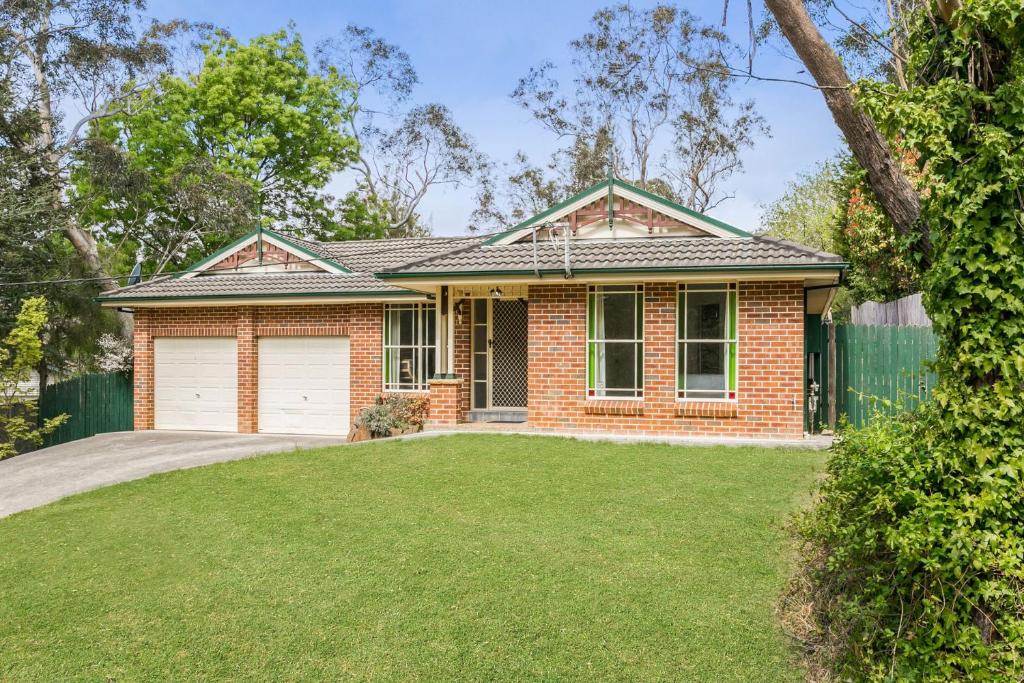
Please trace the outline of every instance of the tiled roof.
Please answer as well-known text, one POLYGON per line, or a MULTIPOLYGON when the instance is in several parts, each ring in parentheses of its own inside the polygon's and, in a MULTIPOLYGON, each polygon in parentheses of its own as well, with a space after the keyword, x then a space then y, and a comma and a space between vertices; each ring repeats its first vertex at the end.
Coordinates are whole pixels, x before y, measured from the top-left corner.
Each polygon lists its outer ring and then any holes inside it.
POLYGON ((105 294, 102 299, 121 300, 186 297, 224 297, 241 296, 262 297, 306 295, 318 296, 336 294, 340 296, 368 293, 387 295, 409 294, 408 290, 392 286, 368 274, 301 273, 275 273, 216 275, 206 275, 189 278, 163 277, 105 294))
MULTIPOLYGON (((104 294, 103 300, 121 301, 190 298, 355 295, 362 294, 386 296, 411 293, 386 281, 391 276, 408 277, 463 273, 529 273, 534 270, 533 245, 529 241, 502 245, 484 246, 485 237, 417 238, 320 243, 289 238, 307 249, 344 265, 354 272, 341 274, 306 272, 200 275, 189 278, 164 277, 104 294)), ((661 270, 817 266, 842 265, 842 258, 786 241, 763 237, 744 238, 696 237, 658 237, 614 240, 574 239, 570 247, 571 266, 574 271, 617 269, 625 271, 661 270)), ((564 244, 545 240, 538 243, 537 267, 544 272, 561 271, 564 266, 564 244)))
POLYGON ((354 272, 377 272, 397 268, 426 257, 435 256, 478 243, 484 240, 486 236, 448 237, 406 238, 380 240, 357 240, 338 242, 317 242, 288 238, 294 242, 300 244, 308 249, 343 265, 354 272))
MULTIPOLYGON (((842 263, 842 258, 836 255, 818 251, 787 241, 764 237, 740 238, 701 237, 657 237, 651 238, 573 240, 570 244, 570 264, 574 271, 610 269, 636 270, 720 268, 725 267, 817 266, 842 263)), ((430 257, 380 273, 385 277, 389 274, 406 275, 425 275, 464 272, 532 272, 535 268, 532 241, 486 246, 478 245, 441 255, 430 257)), ((564 242, 543 240, 537 243, 537 267, 544 272, 564 269, 564 242)))

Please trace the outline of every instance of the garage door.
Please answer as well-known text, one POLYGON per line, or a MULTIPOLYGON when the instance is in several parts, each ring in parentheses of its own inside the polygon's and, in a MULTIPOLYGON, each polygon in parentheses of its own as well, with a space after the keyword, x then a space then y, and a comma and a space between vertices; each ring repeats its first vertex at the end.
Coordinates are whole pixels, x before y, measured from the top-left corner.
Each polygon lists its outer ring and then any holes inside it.
POLYGON ((237 431, 237 389, 236 338, 183 338, 155 338, 154 343, 155 389, 154 393, 155 429, 218 431, 237 431))
POLYGON ((312 434, 341 435, 347 433, 349 426, 349 341, 347 337, 264 337, 259 339, 259 431, 269 433, 312 434))

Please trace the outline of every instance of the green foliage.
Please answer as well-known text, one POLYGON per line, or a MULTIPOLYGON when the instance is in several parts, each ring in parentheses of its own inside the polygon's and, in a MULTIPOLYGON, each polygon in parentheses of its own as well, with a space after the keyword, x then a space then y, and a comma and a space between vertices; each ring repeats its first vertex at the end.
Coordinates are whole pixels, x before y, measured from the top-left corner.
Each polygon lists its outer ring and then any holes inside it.
POLYGON ((388 394, 379 397, 373 406, 362 410, 359 417, 360 424, 366 427, 372 436, 377 437, 391 436, 393 430, 405 431, 411 429, 420 430, 426 418, 428 404, 426 399, 406 397, 400 394, 388 394))
POLYGON ((300 37, 292 32, 283 31, 253 38, 247 45, 223 36, 204 46, 202 69, 187 78, 165 75, 155 87, 137 96, 136 110, 98 124, 76 187, 91 224, 102 226, 108 240, 124 244, 131 253, 140 245, 147 256, 149 271, 189 263, 251 229, 257 219, 279 230, 294 231, 316 239, 339 239, 345 236, 338 225, 330 197, 322 191, 332 176, 356 159, 357 142, 340 129, 352 117, 351 84, 330 68, 321 75, 313 74, 300 37))
POLYGON ((843 171, 838 162, 830 161, 818 165, 812 172, 800 174, 796 181, 789 182, 782 196, 765 206, 761 221, 761 232, 772 237, 789 240, 818 249, 834 253, 836 248, 834 234, 836 219, 842 209, 839 191, 843 171))
POLYGON ((865 81, 858 86, 859 99, 889 137, 911 152, 908 158, 923 178, 921 233, 904 246, 931 263, 924 275, 924 302, 939 340, 934 401, 908 419, 881 419, 861 432, 848 432, 837 449, 816 510, 803 520, 802 532, 811 549, 804 556, 813 578, 816 626, 842 640, 838 664, 845 677, 881 680, 969 680, 1018 681, 1024 679, 1024 356, 1024 124, 1024 9, 1018 0, 966 0, 961 4, 943 2, 919 18, 912 36, 907 89, 865 81))
POLYGON ((898 234, 894 226, 885 214, 870 188, 866 174, 852 158, 848 156, 842 163, 835 190, 842 206, 834 218, 833 233, 835 251, 851 264, 848 273, 848 293, 854 304, 869 301, 891 301, 920 290, 920 270, 914 261, 912 245, 898 234))
POLYGON ((68 419, 68 415, 62 415, 46 420, 40 427, 36 425, 37 404, 30 397, 25 385, 30 382, 32 370, 39 364, 43 357, 43 346, 40 336, 47 319, 47 302, 41 296, 24 300, 13 328, 0 345, 0 460, 16 454, 19 446, 30 445, 41 445, 43 437, 56 429, 68 419))
POLYGON ((944 411, 934 404, 927 404, 905 417, 877 417, 868 427, 843 431, 830 459, 816 506, 797 520, 803 544, 803 569, 815 590, 799 599, 816 609, 816 632, 802 635, 811 641, 818 656, 834 659, 818 663, 837 670, 845 679, 945 681, 957 679, 1018 681, 1024 670, 1024 574, 1020 569, 1024 549, 1024 490, 1019 482, 1023 464, 1018 454, 1015 462, 980 461, 958 443, 949 443, 944 411))

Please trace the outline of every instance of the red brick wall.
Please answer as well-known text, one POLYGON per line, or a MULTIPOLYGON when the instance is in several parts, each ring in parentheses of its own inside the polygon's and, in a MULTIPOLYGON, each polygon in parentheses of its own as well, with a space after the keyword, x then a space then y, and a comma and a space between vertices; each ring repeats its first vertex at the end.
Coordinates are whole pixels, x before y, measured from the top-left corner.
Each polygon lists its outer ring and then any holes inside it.
POLYGON ((228 307, 136 309, 134 346, 135 352, 135 430, 152 429, 154 423, 153 338, 163 336, 235 336, 238 344, 238 429, 243 432, 258 431, 258 337, 292 335, 296 336, 337 335, 350 337, 350 374, 351 420, 355 419, 361 409, 372 404, 382 390, 382 304, 340 304, 266 307, 228 307))
MULTIPOLYGON (((737 403, 680 403, 675 400, 675 328, 676 284, 648 283, 645 287, 645 396, 643 402, 586 400, 586 286, 577 284, 531 287, 529 309, 529 425, 541 428, 705 436, 798 437, 802 434, 803 304, 801 282, 759 282, 739 284, 739 364, 737 403)), ((153 338, 159 336, 236 336, 239 347, 239 431, 257 431, 257 354, 260 335, 348 335, 351 343, 351 400, 352 420, 381 393, 382 303, 302 306, 137 309, 135 343, 135 428, 153 429, 153 338)), ((464 381, 432 390, 432 421, 456 422, 470 409, 470 316, 467 302, 462 324, 455 320, 455 373, 464 381)))
POLYGON ((472 300, 466 298, 461 305, 463 313, 461 323, 456 315, 455 320, 454 343, 454 363, 453 372, 460 378, 464 380, 460 387, 459 394, 459 420, 463 419, 464 415, 471 409, 471 393, 472 386, 471 375, 471 323, 472 319, 471 312, 472 300))
POLYGON ((463 379, 446 379, 434 380, 430 381, 429 408, 429 423, 435 425, 451 425, 460 422, 462 418, 462 412, 460 408, 463 379))
POLYGON ((738 399, 734 406, 707 403, 697 406, 681 404, 675 400, 675 317, 677 285, 670 283, 645 284, 645 394, 643 402, 586 400, 586 287, 582 285, 558 285, 531 287, 529 310, 529 425, 560 430, 597 430, 630 433, 654 433, 701 436, 794 437, 802 436, 803 296, 801 282, 756 282, 739 284, 739 333, 738 399))

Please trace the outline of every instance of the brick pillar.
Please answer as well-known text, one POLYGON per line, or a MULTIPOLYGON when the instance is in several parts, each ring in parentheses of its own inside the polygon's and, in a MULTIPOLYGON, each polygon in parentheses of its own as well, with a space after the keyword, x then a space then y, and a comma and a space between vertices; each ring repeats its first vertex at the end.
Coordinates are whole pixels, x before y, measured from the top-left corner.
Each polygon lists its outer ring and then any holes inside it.
POLYGON ((462 378, 447 378, 443 379, 430 379, 429 384, 429 425, 453 425, 461 421, 460 399, 461 389, 463 382, 462 378))
POLYGON ((238 310, 237 329, 237 390, 238 432, 243 433, 256 433, 258 429, 258 347, 255 329, 255 313, 253 307, 243 307, 238 310))
POLYGON ((134 368, 133 376, 134 388, 134 430, 139 431, 154 429, 154 357, 153 338, 151 332, 151 310, 139 308, 135 310, 134 317, 133 340, 134 368))

